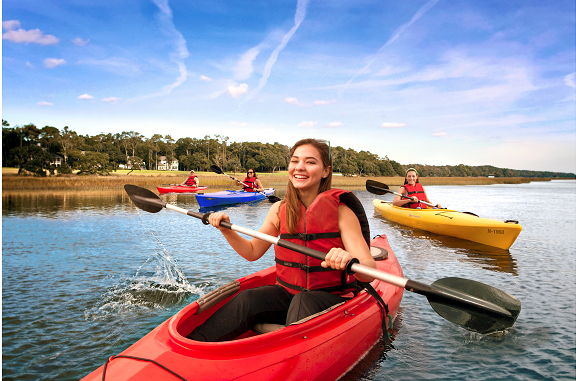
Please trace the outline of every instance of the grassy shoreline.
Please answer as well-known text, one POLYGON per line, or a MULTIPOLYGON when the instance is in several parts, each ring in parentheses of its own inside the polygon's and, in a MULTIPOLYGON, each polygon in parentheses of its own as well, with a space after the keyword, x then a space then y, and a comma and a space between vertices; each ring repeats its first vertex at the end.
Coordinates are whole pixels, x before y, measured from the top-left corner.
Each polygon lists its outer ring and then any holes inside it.
MULTIPOLYGON (((18 176, 16 168, 2 168, 2 192, 45 191, 67 191, 122 190, 124 184, 132 184, 153 190, 158 186, 183 182, 187 178, 188 172, 179 171, 175 172, 155 171, 135 171, 121 170, 114 172, 109 176, 50 176, 45 178, 30 176, 18 176)), ((519 184, 534 181, 550 181, 550 178, 496 178, 474 177, 422 177, 421 182, 425 185, 480 185, 503 184, 519 184)), ((403 177, 345 177, 334 174, 332 183, 334 187, 338 187, 353 190, 365 189, 365 183, 368 178, 396 187, 403 183, 403 177)), ((209 172, 197 172, 201 185, 206 185, 215 190, 220 189, 234 189, 238 188, 229 177, 209 172)), ((287 171, 272 174, 268 173, 259 174, 258 176, 264 186, 282 189, 286 188, 287 176, 287 171)), ((231 176, 243 179, 246 174, 229 172, 231 176)))

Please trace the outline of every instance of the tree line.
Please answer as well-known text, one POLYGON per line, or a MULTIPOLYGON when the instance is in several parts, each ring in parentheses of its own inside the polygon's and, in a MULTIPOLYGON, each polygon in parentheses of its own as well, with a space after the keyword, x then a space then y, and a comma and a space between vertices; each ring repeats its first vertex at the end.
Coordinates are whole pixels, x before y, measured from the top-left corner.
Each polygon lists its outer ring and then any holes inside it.
MULTIPOLYGON (((272 172, 288 169, 290 147, 279 143, 241 142, 230 142, 228 136, 216 135, 200 138, 181 138, 176 140, 169 135, 154 134, 149 138, 135 131, 126 131, 114 134, 80 135, 66 126, 60 130, 53 126, 38 127, 33 124, 11 127, 7 121, 2 120, 2 167, 18 167, 18 174, 26 172, 45 177, 46 173, 71 174, 75 169, 79 175, 98 174, 105 175, 122 167, 153 170, 163 168, 166 163, 178 162, 178 170, 208 171, 211 165, 216 164, 225 171, 242 172, 251 167, 258 172, 272 172)), ((516 170, 491 166, 469 166, 462 164, 455 166, 435 166, 419 164, 403 165, 387 157, 382 158, 375 154, 365 151, 357 151, 338 146, 331 148, 333 170, 345 176, 404 176, 406 168, 415 167, 422 177, 459 177, 474 176, 575 178, 574 173, 516 170)))

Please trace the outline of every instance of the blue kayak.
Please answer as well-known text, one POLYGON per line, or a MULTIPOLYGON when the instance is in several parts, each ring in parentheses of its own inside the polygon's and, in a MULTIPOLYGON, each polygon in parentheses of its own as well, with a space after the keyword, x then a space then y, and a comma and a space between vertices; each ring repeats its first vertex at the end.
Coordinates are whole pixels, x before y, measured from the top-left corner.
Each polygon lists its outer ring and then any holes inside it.
POLYGON ((250 192, 229 190, 211 193, 196 193, 196 199, 200 207, 211 207, 215 206, 240 203, 244 203, 263 200, 268 198, 265 196, 271 196, 274 192, 274 188, 268 188, 261 192, 250 192))

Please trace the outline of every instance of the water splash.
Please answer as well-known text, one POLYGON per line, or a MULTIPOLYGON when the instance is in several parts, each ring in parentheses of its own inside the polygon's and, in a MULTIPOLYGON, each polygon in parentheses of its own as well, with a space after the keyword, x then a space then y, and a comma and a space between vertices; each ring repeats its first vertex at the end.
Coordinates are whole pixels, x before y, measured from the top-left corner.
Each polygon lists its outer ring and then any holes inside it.
POLYGON ((106 318, 112 315, 128 315, 145 313, 149 310, 164 310, 182 303, 191 295, 203 296, 206 285, 195 286, 189 283, 176 259, 168 251, 158 237, 151 229, 146 227, 150 235, 155 238, 160 248, 146 259, 131 278, 121 279, 103 293, 100 303, 85 312, 85 318, 97 320, 106 318))

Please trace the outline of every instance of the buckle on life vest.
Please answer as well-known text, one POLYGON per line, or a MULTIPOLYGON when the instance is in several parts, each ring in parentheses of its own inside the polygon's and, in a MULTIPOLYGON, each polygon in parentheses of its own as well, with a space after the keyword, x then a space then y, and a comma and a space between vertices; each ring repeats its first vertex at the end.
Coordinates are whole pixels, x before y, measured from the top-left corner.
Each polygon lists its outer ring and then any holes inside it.
POLYGON ((302 233, 298 233, 298 239, 305 241, 317 240, 316 234, 310 234, 302 233))

